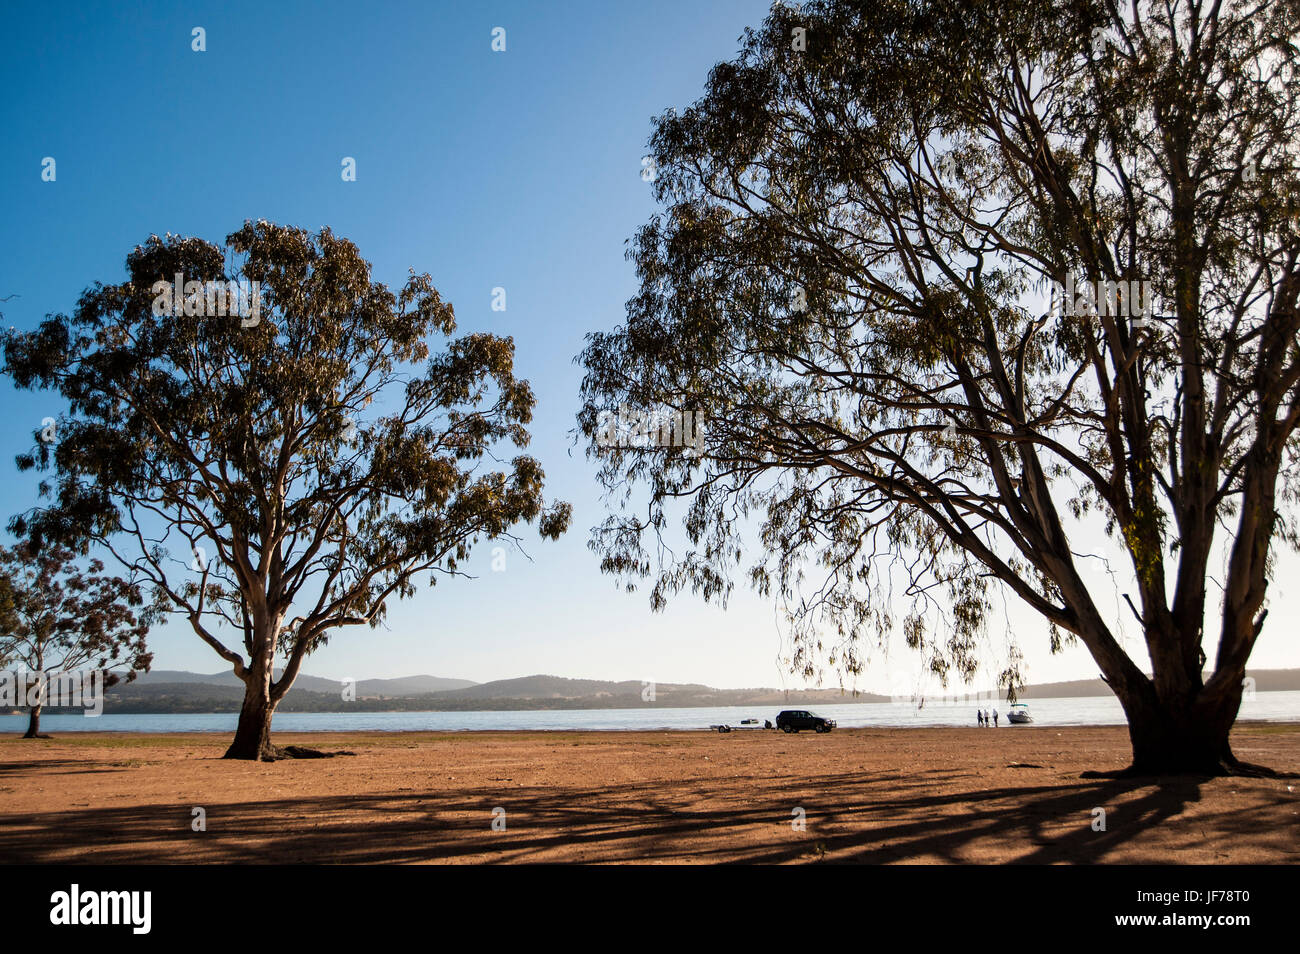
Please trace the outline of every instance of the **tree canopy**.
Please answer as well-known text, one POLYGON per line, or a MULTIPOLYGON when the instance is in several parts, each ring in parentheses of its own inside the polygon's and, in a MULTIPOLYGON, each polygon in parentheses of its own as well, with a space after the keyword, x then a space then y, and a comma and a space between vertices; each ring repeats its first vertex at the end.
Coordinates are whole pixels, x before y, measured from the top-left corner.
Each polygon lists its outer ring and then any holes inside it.
MULTIPOLYGON (((0 547, 0 660, 6 665, 21 664, 42 680, 41 699, 47 693, 49 682, 62 674, 100 670, 103 686, 134 680, 138 672, 147 672, 153 658, 146 645, 147 633, 166 607, 158 600, 148 603, 141 587, 121 577, 105 575, 103 561, 92 558, 83 569, 74 550, 58 545, 45 546, 39 553, 27 541, 10 548, 0 547)), ((37 737, 42 702, 31 706, 27 737, 37 737)))
MULTIPOLYGON (((581 422, 614 510, 592 539, 607 572, 652 580, 654 606, 685 588, 724 599, 738 572, 789 608, 795 667, 810 674, 827 661, 853 674, 897 626, 937 676, 971 678, 980 664, 979 640, 1002 589, 1041 615, 1051 647, 1081 639, 1127 710, 1137 767, 1239 769, 1226 740, 1240 702, 1243 667, 1262 631, 1273 545, 1295 545, 1295 429, 1300 416, 1297 124, 1300 3, 1016 1, 994 4, 824 1, 774 9, 762 26, 744 34, 741 55, 712 69, 701 100, 657 119, 651 141, 660 211, 637 234, 628 252, 641 282, 622 327, 588 337, 581 422), (602 410, 616 404, 696 408, 706 421, 702 449, 597 443, 602 410), (1144 635, 1148 660, 1131 658, 1118 639, 1117 600, 1090 587, 1076 544, 1096 523, 1129 566, 1118 566, 1127 607, 1144 635), (689 550, 672 550, 663 537, 680 501, 689 550), (1206 625, 1219 642, 1210 677, 1204 680, 1206 625), (756 521, 758 550, 746 549, 746 531, 756 521)), ((1013 691, 1021 678, 1014 652, 1001 684, 1013 691)))
POLYGON ((309 655, 342 627, 382 623, 391 598, 409 597, 441 575, 456 575, 476 540, 513 536, 517 523, 534 523, 542 537, 556 538, 568 525, 570 505, 544 503, 542 466, 523 452, 494 468, 502 448, 525 448, 535 399, 528 383, 515 377, 512 339, 479 332, 454 338, 455 315, 426 274, 412 274, 397 293, 371 278, 371 268, 352 243, 323 228, 318 234, 261 221, 247 223, 218 246, 197 238, 152 236, 128 255, 126 281, 87 288, 71 316, 53 315, 32 332, 10 332, 3 342, 8 371, 19 388, 53 389, 68 402, 54 442, 38 442, 18 464, 51 472, 40 488, 48 503, 16 517, 10 528, 42 540, 98 544, 167 596, 172 606, 246 683, 248 693, 231 757, 269 758, 278 754, 269 741, 270 715, 309 655), (252 294, 244 315, 220 297, 252 294), (431 352, 429 338, 446 338, 444 351, 431 352), (275 659, 283 659, 283 675, 273 678, 275 659), (169 293, 178 274, 186 285, 169 293))

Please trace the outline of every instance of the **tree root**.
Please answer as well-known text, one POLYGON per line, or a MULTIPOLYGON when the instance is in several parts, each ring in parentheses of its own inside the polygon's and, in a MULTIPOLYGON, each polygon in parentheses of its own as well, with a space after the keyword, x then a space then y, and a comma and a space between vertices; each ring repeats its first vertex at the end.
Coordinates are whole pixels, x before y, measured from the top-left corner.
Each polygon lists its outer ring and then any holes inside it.
POLYGON ((1163 769, 1133 764, 1123 770, 1105 771, 1084 771, 1079 778, 1115 780, 1122 779, 1192 777, 1203 778, 1226 777, 1259 778, 1275 779, 1300 777, 1297 773, 1280 772, 1268 767, 1239 761, 1234 758, 1220 760, 1216 765, 1207 768, 1163 769))
POLYGON ((310 759, 331 758, 341 756, 356 756, 353 751, 325 751, 297 745, 288 745, 286 746, 273 746, 273 760, 288 759, 310 759))
POLYGON ((1233 758, 1228 766, 1228 771, 1222 774, 1238 777, 1263 778, 1275 779, 1300 777, 1295 772, 1280 772, 1269 767, 1240 761, 1233 758))

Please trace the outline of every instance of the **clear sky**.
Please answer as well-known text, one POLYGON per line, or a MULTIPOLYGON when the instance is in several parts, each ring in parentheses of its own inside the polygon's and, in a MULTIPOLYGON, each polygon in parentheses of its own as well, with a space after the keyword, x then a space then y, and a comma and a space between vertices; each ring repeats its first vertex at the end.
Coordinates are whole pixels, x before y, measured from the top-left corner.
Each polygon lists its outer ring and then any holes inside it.
MULTIPOLYGON (((603 516, 590 463, 571 440, 581 371, 573 362, 586 332, 618 325, 635 280, 623 244, 655 208, 640 169, 652 115, 697 99, 710 66, 735 54, 741 29, 762 19, 768 4, 754 0, 624 2, 567 3, 7 3, 0 35, 0 199, 0 298, 6 324, 30 329, 47 313, 69 311, 87 284, 122 280, 126 253, 152 233, 181 233, 219 242, 249 218, 332 230, 354 241, 382 281, 399 286, 409 268, 428 272, 458 315, 459 331, 486 330, 515 337, 517 373, 531 381, 539 398, 531 449, 548 472, 548 494, 574 503, 574 526, 562 542, 541 544, 526 532, 531 561, 510 552, 504 572, 492 572, 490 545, 479 548, 469 568, 474 580, 447 581, 390 610, 388 628, 342 630, 303 669, 319 676, 364 678, 426 673, 483 681, 527 674, 705 683, 719 687, 804 685, 780 666, 781 642, 773 607, 740 590, 726 612, 687 596, 652 616, 644 590, 630 595, 599 573, 586 534, 603 516), (356 182, 341 180, 343 157, 356 159, 356 182), (506 289, 506 311, 491 310, 492 288, 506 289), (45 156, 57 161, 55 182, 40 179, 45 156), (205 29, 206 52, 192 51, 193 28, 205 29), (495 27, 505 28, 506 52, 491 50, 495 27)), ((0 498, 4 518, 33 504, 35 478, 17 473, 10 463, 56 402, 0 384, 0 498)), ((1051 658, 1042 627, 1031 614, 1014 610, 990 634, 989 669, 1000 669, 1006 628, 1018 631, 1032 682, 1094 677, 1097 671, 1082 647, 1051 658)), ((1293 633, 1295 560, 1287 557, 1275 585, 1270 625, 1253 660, 1258 667, 1300 665, 1293 633)), ((185 626, 171 625, 151 636, 157 668, 215 672, 225 664, 185 626)), ((858 685, 880 689, 916 681, 917 659, 900 646, 858 685)))

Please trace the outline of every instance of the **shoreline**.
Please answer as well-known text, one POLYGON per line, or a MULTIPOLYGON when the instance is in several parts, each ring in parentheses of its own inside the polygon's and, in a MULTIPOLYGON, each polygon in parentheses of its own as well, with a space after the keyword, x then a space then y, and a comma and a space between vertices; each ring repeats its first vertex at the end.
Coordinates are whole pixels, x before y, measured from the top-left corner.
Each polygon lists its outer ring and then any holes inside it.
MULTIPOLYGON (((621 729, 589 728, 556 729, 552 728, 524 729, 475 728, 343 729, 333 728, 311 729, 297 728, 276 730, 272 723, 272 736, 419 736, 423 734, 442 736, 543 736, 547 734, 592 734, 596 736, 627 736, 639 733, 669 733, 681 735, 783 737, 787 734, 775 729, 733 727, 730 733, 706 727, 681 728, 668 725, 654 725, 621 729)), ((145 738, 208 736, 231 736, 235 728, 232 723, 229 728, 159 729, 72 729, 42 725, 42 738, 26 740, 20 736, 25 727, 0 733, 0 741, 36 742, 75 738, 139 736, 145 738)), ((859 732, 964 732, 968 729, 985 732, 974 725, 853 725, 837 728, 828 734, 859 732)), ((993 732, 1012 730, 1018 732, 1051 729, 1129 729, 1125 723, 1044 723, 1016 724, 1006 723, 993 728, 993 732)), ((1295 729, 1300 727, 1300 716, 1293 719, 1238 719, 1231 729, 1281 727, 1295 729)), ((238 716, 232 712, 186 712, 193 716, 230 716, 234 721, 238 716)), ((115 715, 157 715, 150 712, 119 712, 115 715)), ((811 736, 811 730, 804 730, 796 736, 811 736)), ((320 715, 338 715, 322 711, 320 715)))
MULTIPOLYGON (((340 729, 336 728, 275 730, 273 725, 273 736, 309 736, 336 735, 344 737, 434 735, 519 735, 580 734, 620 736, 642 733, 667 733, 693 736, 698 734, 728 736, 786 737, 786 734, 774 729, 731 727, 732 732, 722 733, 708 727, 554 728, 374 728, 340 729)), ((71 729, 42 727, 43 739, 21 739, 21 731, 0 732, 0 741, 56 741, 62 738, 80 738, 138 736, 148 738, 207 736, 229 736, 235 731, 233 725, 228 728, 203 728, 158 730, 124 729, 71 729)), ((943 732, 986 731, 974 726, 927 725, 890 725, 838 727, 831 734, 866 732, 943 732)), ((1008 724, 996 726, 991 731, 1078 730, 1127 730, 1127 724, 1067 723, 1041 724, 1008 724)), ((1233 729, 1280 727, 1300 730, 1300 718, 1236 720, 1233 729)), ((192 715, 235 715, 224 713, 193 713, 192 715)), ((815 735, 809 729, 795 735, 815 735)))

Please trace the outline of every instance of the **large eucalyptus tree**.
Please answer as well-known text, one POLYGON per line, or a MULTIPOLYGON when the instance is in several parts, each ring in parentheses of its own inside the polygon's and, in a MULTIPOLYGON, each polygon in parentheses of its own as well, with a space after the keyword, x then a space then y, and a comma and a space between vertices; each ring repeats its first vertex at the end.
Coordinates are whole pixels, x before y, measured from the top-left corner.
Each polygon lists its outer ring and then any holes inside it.
MULTIPOLYGON (((600 477, 620 502, 592 540, 608 572, 654 578, 653 604, 684 588, 724 597, 745 560, 742 537, 756 514, 761 554, 747 567, 752 583, 790 606, 796 667, 861 669, 869 641, 887 639, 899 606, 904 636, 939 676, 971 676, 998 588, 1039 613, 1052 648, 1081 639, 1125 709, 1137 772, 1248 772, 1229 747, 1247 661, 1263 631, 1274 548, 1295 545, 1296 425, 1300 418, 1300 241, 1297 237, 1298 2, 1124 2, 1070 0, 813 2, 776 7, 734 60, 714 67, 700 101, 656 120, 651 146, 660 211, 638 233, 630 251, 642 285, 619 329, 589 336, 580 425, 602 463, 600 477), (689 448, 608 439, 604 411, 623 405, 694 409, 705 420, 703 443, 689 448), (1099 592, 1080 564, 1104 530, 1121 594, 1099 592), (1119 639, 1121 611, 1145 636, 1146 658, 1129 656, 1119 639), (681 501, 688 550, 657 545, 681 501)), ((1021 678, 1014 665, 1000 675, 1009 689, 1021 678)))
POLYGON ((246 224, 220 247, 196 238, 152 237, 127 257, 127 280, 86 290, 72 315, 47 318, 34 332, 10 332, 3 340, 7 371, 20 388, 50 389, 65 398, 69 411, 19 464, 49 471, 44 504, 16 518, 10 528, 40 540, 99 545, 159 591, 245 683, 246 692, 229 758, 270 759, 286 754, 270 742, 271 717, 309 655, 343 627, 382 622, 390 599, 408 597, 441 574, 457 574, 475 540, 513 535, 515 524, 535 521, 542 537, 557 537, 569 523, 569 504, 543 504, 543 471, 536 459, 519 453, 501 470, 492 467, 501 448, 524 447, 535 401, 528 383, 514 377, 512 340, 481 332, 453 338, 454 316, 426 275, 413 274, 396 295, 373 278, 354 244, 335 236, 261 222, 246 224), (447 336, 445 349, 431 356, 429 338, 447 336))

